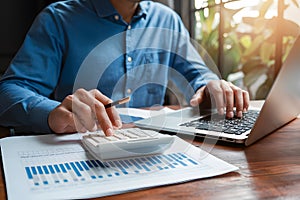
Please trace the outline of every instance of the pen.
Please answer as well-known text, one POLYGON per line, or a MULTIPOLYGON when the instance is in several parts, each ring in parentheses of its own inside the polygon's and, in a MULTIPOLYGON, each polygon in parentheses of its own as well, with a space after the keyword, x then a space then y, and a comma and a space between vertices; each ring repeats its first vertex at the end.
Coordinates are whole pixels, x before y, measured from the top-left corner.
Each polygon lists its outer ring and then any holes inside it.
POLYGON ((130 97, 125 97, 125 98, 115 101, 111 103, 105 105, 105 108, 109 108, 113 106, 123 104, 128 102, 129 100, 130 102, 130 97))

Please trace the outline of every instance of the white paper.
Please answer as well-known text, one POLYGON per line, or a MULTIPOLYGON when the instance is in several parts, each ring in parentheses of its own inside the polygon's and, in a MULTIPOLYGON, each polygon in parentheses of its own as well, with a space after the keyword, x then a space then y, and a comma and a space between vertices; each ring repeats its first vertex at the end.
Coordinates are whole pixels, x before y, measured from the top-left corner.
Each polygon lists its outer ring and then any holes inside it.
POLYGON ((225 162, 186 142, 179 138, 176 139, 171 148, 166 151, 163 155, 154 155, 137 158, 129 158, 102 162, 94 159, 82 147, 80 134, 73 134, 61 136, 53 135, 35 136, 13 137, 6 138, 1 140, 1 148, 6 186, 8 199, 28 199, 32 200, 37 199, 76 199, 100 197, 157 186, 166 185, 215 176, 237 170, 238 168, 225 162))
POLYGON ((117 108, 117 110, 119 113, 119 114, 131 116, 145 118, 147 118, 155 116, 162 114, 171 113, 169 112, 174 112, 174 110, 167 107, 165 107, 159 110, 149 110, 133 108, 117 108))

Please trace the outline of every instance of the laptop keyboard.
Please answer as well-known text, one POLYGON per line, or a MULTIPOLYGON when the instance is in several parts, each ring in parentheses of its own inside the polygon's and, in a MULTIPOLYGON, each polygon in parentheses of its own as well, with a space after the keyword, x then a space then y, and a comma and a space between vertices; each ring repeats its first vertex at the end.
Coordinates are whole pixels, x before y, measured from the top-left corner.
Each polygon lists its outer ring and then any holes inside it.
POLYGON ((231 119, 226 119, 225 116, 220 115, 216 114, 209 115, 203 118, 184 123, 179 126, 193 127, 197 129, 204 130, 214 131, 219 132, 223 132, 229 134, 233 134, 240 135, 245 132, 251 129, 253 126, 258 116, 259 112, 260 111, 252 110, 247 111, 249 112, 244 113, 242 118, 239 118, 235 117, 231 119))

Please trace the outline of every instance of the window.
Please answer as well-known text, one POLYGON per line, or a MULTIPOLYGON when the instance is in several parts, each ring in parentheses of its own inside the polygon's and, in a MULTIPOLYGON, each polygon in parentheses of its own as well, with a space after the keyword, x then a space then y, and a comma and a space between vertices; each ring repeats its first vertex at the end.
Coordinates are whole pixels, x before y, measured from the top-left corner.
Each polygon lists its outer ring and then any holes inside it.
POLYGON ((192 37, 204 47, 217 65, 222 78, 234 82, 240 86, 246 88, 250 93, 252 99, 264 99, 268 93, 279 70, 292 45, 295 38, 299 33, 299 22, 297 12, 299 13, 299 0, 201 0, 190 0, 190 9, 191 15, 189 28, 192 37))

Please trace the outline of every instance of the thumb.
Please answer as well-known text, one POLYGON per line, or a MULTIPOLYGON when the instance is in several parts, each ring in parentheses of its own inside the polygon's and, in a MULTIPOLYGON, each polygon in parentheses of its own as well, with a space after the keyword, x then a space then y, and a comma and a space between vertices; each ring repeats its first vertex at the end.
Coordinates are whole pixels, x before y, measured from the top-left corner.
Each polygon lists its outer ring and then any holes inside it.
POLYGON ((195 94, 193 96, 190 101, 190 105, 192 106, 196 106, 203 102, 205 96, 205 92, 206 86, 202 86, 204 87, 199 88, 195 94))

